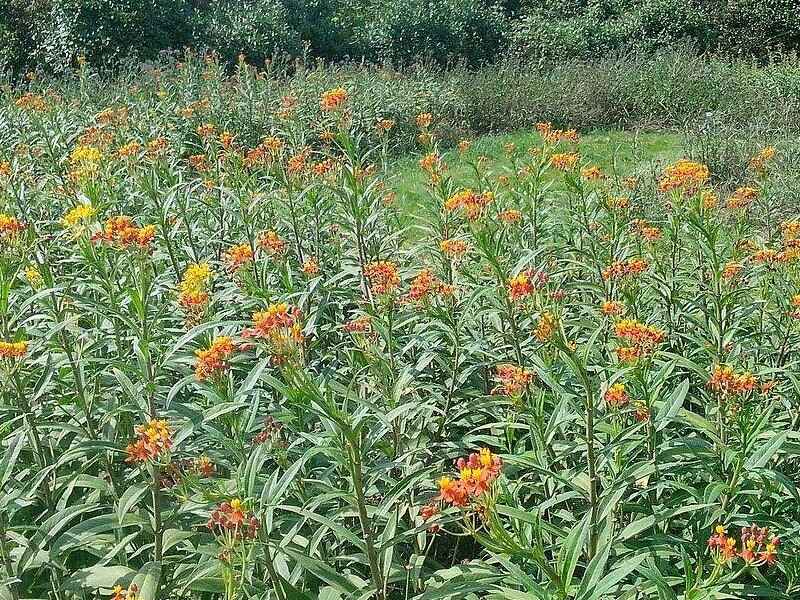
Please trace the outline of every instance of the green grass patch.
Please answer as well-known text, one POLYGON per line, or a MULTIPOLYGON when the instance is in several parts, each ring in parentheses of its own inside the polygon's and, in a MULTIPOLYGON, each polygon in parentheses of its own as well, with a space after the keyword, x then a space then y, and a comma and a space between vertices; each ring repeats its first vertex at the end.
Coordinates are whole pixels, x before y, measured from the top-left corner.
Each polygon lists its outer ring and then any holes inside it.
MULTIPOLYGON (((607 175, 621 177, 661 170, 664 165, 684 155, 684 140, 681 134, 669 131, 594 130, 582 134, 579 149, 583 163, 597 164, 607 175)), ((425 178, 421 175, 418 162, 422 152, 407 155, 395 162, 395 171, 392 176, 393 185, 404 212, 411 218, 419 205, 426 202, 425 178)), ((523 152, 540 144, 540 138, 536 130, 522 130, 508 134, 483 136, 475 139, 469 152, 472 156, 487 156, 491 163, 505 157, 505 146, 510 143, 516 144, 516 152, 523 152)), ((461 159, 457 149, 453 148, 442 154, 449 167, 448 171, 457 181, 469 181, 474 177, 470 166, 461 159)))

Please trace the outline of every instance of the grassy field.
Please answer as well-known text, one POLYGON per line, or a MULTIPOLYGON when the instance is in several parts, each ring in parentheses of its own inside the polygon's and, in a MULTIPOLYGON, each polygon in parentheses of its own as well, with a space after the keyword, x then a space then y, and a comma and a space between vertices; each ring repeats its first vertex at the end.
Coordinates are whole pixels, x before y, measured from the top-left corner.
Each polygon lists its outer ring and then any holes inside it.
MULTIPOLYGON (((672 131, 644 131, 608 129, 591 131, 581 134, 581 154, 586 162, 597 165, 612 178, 619 178, 638 175, 652 175, 661 171, 665 165, 684 155, 684 134, 672 131)), ((410 154, 392 164, 390 175, 393 187, 401 201, 401 211, 412 219, 422 203, 430 202, 424 180, 419 177, 419 154, 410 154)), ((505 160, 507 144, 513 144, 516 152, 524 152, 528 149, 537 147, 539 138, 535 128, 506 134, 481 136, 473 141, 470 151, 475 157, 485 156, 493 163, 505 160)), ((467 182, 474 179, 474 173, 469 165, 456 159, 459 153, 458 149, 454 148, 443 153, 444 162, 452 166, 450 172, 454 179, 467 182)), ((556 177, 556 186, 562 180, 556 177)))

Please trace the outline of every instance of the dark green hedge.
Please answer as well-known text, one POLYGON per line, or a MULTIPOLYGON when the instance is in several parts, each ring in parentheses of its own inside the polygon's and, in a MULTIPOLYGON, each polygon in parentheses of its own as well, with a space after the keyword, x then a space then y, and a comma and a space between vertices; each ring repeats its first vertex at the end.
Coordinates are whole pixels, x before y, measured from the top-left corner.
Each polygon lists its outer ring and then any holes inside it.
POLYGON ((423 60, 443 64, 462 63, 473 65, 493 61, 504 55, 551 64, 570 58, 584 59, 635 50, 652 50, 688 42, 698 50, 759 57, 800 49, 800 7, 797 0, 6 0, 0 3, 0 65, 19 71, 40 68, 57 73, 75 65, 76 57, 83 54, 94 64, 116 64, 121 58, 154 59, 161 51, 189 46, 210 49, 231 61, 241 52, 252 62, 260 62, 277 53, 297 55, 307 51, 313 56, 333 60, 364 58, 399 65, 423 60))

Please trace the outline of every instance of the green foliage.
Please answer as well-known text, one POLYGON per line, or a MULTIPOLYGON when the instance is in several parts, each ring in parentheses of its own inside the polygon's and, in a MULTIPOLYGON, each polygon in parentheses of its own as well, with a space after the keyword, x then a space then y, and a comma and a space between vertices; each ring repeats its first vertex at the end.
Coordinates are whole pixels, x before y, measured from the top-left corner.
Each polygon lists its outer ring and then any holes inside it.
POLYGON ((266 59, 280 53, 299 54, 301 50, 301 41, 298 33, 289 25, 287 8, 278 0, 212 0, 203 10, 196 13, 194 18, 195 40, 200 46, 214 49, 226 61, 234 63, 241 52, 249 62, 262 65, 266 59))
MULTIPOLYGON (((795 141, 772 122, 753 132, 708 116, 686 147, 713 167, 686 163, 670 170, 615 146, 631 137, 616 133, 603 142, 543 125, 507 140, 478 140, 445 154, 440 133, 460 130, 479 75, 459 69, 457 83, 432 69, 403 74, 384 69, 234 67, 189 52, 179 63, 102 78, 89 66, 62 77, 0 88, 0 598, 111 598, 114 586, 135 589, 140 600, 465 600, 584 600, 796 598, 800 590, 800 352, 799 204, 785 201, 784 185, 797 190, 795 141), (724 556, 753 522, 771 531, 755 542, 758 555, 724 556), (417 166, 399 172, 395 151, 408 148, 421 132, 422 144, 403 161, 417 166), (718 524, 732 539, 708 546, 718 524), (745 203, 727 206, 734 187, 745 203), (408 210, 412 183, 419 200, 408 210)), ((702 72, 708 95, 730 70, 764 82, 790 79, 785 65, 762 70, 716 63, 702 72)), ((673 161, 676 136, 647 136, 648 154, 673 161)), ((770 100, 750 117, 772 114, 783 99, 772 87, 770 100)), ((669 62, 659 62, 646 73, 666 77, 669 62)), ((629 82, 623 96, 644 111, 629 82)), ((677 99, 649 84, 654 99, 677 99)), ((505 87, 524 71, 503 71, 505 87)), ((697 108, 693 98, 669 116, 697 108)))
POLYGON ((617 0, 608 2, 573 0, 568 2, 512 0, 358 0, 352 3, 341 0, 163 0, 10 0, 0 7, 0 31, 5 31, 0 64, 19 70, 38 68, 62 73, 81 54, 97 65, 118 65, 121 58, 151 59, 161 52, 190 46, 199 51, 212 50, 234 63, 240 53, 259 65, 268 57, 287 53, 297 57, 307 49, 312 57, 335 61, 361 59, 405 65, 422 61, 443 65, 458 63, 475 65, 512 57, 554 66, 567 59, 588 59, 686 46, 696 51, 762 58, 793 52, 800 46, 800 14, 793 0, 738 0, 724 3, 713 0, 617 0))
POLYGON ((364 52, 381 60, 401 64, 412 63, 421 59, 429 59, 441 64, 462 61, 472 65, 493 59, 501 47, 508 24, 503 11, 490 0, 403 0, 374 3, 367 15, 364 26, 355 33, 364 52))

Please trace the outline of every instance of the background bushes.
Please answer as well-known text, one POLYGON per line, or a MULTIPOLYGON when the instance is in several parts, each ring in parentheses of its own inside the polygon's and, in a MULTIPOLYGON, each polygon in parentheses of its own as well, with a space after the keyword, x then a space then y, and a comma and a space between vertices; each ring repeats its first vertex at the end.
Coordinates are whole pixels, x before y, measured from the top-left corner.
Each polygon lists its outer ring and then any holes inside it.
POLYGON ((690 46, 696 51, 763 58, 800 49, 800 11, 795 0, 551 0, 51 0, 7 0, 0 5, 0 65, 19 71, 40 68, 59 73, 74 65, 76 57, 84 54, 91 63, 116 65, 122 57, 151 60, 164 50, 190 47, 215 50, 228 61, 242 53, 255 64, 279 52, 297 56, 306 51, 313 56, 328 60, 365 60, 403 65, 420 61, 473 66, 509 57, 552 67, 567 59, 590 60, 603 56, 690 46))

